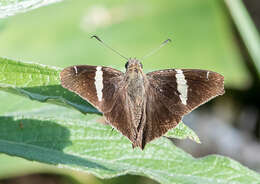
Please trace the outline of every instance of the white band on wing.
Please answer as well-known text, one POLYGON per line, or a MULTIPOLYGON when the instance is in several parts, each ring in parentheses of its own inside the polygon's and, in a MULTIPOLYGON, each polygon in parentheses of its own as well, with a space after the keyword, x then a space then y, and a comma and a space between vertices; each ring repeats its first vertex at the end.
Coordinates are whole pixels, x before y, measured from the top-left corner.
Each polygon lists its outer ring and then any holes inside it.
POLYGON ((102 101, 102 96, 103 96, 102 92, 103 88, 103 75, 102 68, 101 66, 97 66, 96 68, 95 79, 95 83, 96 91, 98 99, 98 101, 102 101))
POLYGON ((177 71, 176 75, 177 89, 180 94, 179 96, 181 101, 184 105, 187 105, 187 97, 188 89, 187 80, 186 82, 185 77, 182 70, 178 69, 175 69, 176 73, 177 71))

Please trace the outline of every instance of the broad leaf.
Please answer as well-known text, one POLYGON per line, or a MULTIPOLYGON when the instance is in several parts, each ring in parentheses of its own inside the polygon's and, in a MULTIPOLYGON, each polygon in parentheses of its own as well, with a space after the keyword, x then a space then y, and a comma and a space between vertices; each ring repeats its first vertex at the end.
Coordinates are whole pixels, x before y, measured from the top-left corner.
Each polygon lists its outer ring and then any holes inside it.
POLYGON ((166 138, 160 138, 148 144, 144 150, 136 149, 132 149, 131 145, 126 138, 116 131, 112 131, 111 127, 96 123, 99 121, 95 115, 84 115, 72 110, 62 107, 50 105, 22 113, 16 112, 5 113, 5 115, 0 117, 0 152, 18 156, 28 159, 73 169, 89 172, 101 178, 109 178, 128 173, 136 175, 143 175, 149 177, 162 183, 198 183, 202 184, 215 183, 260 183, 260 175, 244 167, 237 162, 225 157, 213 155, 198 159, 194 158, 180 149, 176 147, 166 138))
POLYGON ((17 94, 26 96, 33 100, 37 100, 43 102, 47 101, 51 103, 54 103, 62 105, 68 105, 73 107, 84 113, 98 113, 98 111, 88 103, 77 95, 61 87, 60 84, 59 73, 61 69, 54 67, 50 67, 38 64, 17 62, 11 60, 0 58, 0 89, 6 91, 11 92, 17 94))
MULTIPOLYGON (((87 114, 87 115, 59 106, 47 105, 43 105, 35 106, 32 111, 30 106, 23 108, 19 107, 12 110, 5 110, 0 117, 0 152, 22 157, 27 159, 74 169, 90 172, 101 178, 108 178, 128 173, 138 175, 144 175, 163 183, 250 183, 254 181, 260 182, 260 176, 254 172, 242 166, 237 162, 227 158, 218 156, 210 156, 200 159, 196 159, 173 145, 171 141, 166 138, 160 138, 148 144, 144 151, 137 149, 132 149, 131 144, 127 139, 118 132, 100 123, 100 116, 87 114)), ((49 88, 49 85, 59 87, 59 69, 36 64, 24 63, 1 59, 0 66, 0 86, 2 90, 14 93, 28 96, 32 99, 40 101, 49 101, 63 105, 68 104, 82 111, 88 112, 89 104, 82 104, 80 98, 75 95, 76 100, 71 103, 70 99, 74 94, 65 92, 66 90, 62 88, 49 88)), ((173 132, 169 132, 168 135, 180 138, 191 137, 196 140, 195 134, 181 123, 173 132)), ((8 101, 7 97, 2 94, 3 102, 8 101)), ((13 102, 11 98, 9 102, 13 102)))
POLYGON ((0 3, 0 18, 4 18, 8 16, 14 15, 21 12, 26 12, 30 10, 38 8, 42 6, 45 6, 52 3, 62 1, 60 0, 17 0, 1 0, 0 3))

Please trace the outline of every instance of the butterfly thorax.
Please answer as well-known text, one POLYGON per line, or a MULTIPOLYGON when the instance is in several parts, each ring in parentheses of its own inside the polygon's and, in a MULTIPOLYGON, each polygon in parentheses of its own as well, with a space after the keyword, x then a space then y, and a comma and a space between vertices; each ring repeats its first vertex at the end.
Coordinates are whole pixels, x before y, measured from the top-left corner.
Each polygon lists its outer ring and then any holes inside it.
POLYGON ((131 111, 130 118, 132 122, 135 127, 138 133, 140 129, 142 124, 145 120, 144 116, 146 100, 145 89, 147 79, 146 78, 142 70, 142 66, 140 62, 139 61, 134 59, 132 61, 131 58, 128 62, 125 75, 126 88, 127 98, 126 100, 129 106, 129 110, 131 111))

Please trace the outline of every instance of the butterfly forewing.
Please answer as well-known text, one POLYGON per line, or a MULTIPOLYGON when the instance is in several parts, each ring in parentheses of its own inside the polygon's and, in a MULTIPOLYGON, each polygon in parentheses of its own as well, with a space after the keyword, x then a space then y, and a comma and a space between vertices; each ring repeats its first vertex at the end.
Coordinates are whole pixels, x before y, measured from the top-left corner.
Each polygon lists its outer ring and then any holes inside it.
POLYGON ((123 74, 122 72, 108 67, 95 66, 83 65, 73 66, 65 68, 60 74, 61 81, 61 85, 65 88, 76 93, 84 99, 88 101, 102 112, 109 111, 113 106, 117 95, 116 91, 118 91, 119 85, 122 80, 123 74))
POLYGON ((206 70, 188 69, 171 69, 167 70, 162 70, 148 73, 147 77, 151 86, 156 90, 156 93, 159 93, 163 102, 169 109, 171 111, 180 116, 182 116, 195 108, 200 105, 206 102, 216 96, 224 94, 224 77, 218 73, 206 70))

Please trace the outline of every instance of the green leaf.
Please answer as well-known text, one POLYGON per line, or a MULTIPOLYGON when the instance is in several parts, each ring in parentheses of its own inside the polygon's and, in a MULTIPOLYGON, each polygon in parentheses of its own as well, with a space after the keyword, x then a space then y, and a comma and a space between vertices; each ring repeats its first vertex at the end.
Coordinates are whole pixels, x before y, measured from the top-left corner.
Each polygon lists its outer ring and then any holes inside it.
POLYGON ((20 1, 14 0, 1 0, 0 3, 0 18, 4 18, 9 16, 14 15, 18 13, 25 12, 44 6, 48 5, 49 4, 61 1, 62 0, 18 0, 20 1))
MULTIPOLYGON (((9 111, 4 109, 5 104, 0 105, 2 111, 0 118, 0 152, 24 158, 58 166, 92 173, 97 176, 103 178, 109 178, 125 174, 143 175, 163 183, 250 183, 253 181, 260 181, 260 176, 254 172, 244 167, 237 162, 227 158, 219 156, 210 156, 200 159, 196 159, 173 145, 171 141, 166 138, 160 138, 153 141, 147 145, 144 151, 137 149, 133 149, 129 140, 116 131, 112 131, 111 127, 98 123, 100 117, 92 114, 85 115, 81 113, 59 106, 47 105, 32 105, 34 103, 20 107, 12 108, 9 111)), ((81 101, 75 100, 71 103, 70 98, 73 93, 64 94, 63 88, 49 88, 49 86, 59 86, 59 75, 60 69, 41 65, 17 62, 5 59, 1 59, 0 66, 0 86, 2 90, 14 93, 28 96, 32 99, 40 101, 54 102, 58 102, 62 105, 71 105, 75 108, 82 106, 79 110, 90 108, 88 104, 82 105, 81 101)), ((179 138, 191 137, 195 140, 197 139, 195 134, 182 123, 173 132, 169 132, 168 136, 179 138)), ((16 103, 11 94, 5 93, 1 96, 3 103, 10 101, 9 104, 16 103)), ((19 103, 26 104, 24 101, 19 103)))
POLYGON ((59 75, 60 69, 55 67, 51 67, 39 64, 27 63, 18 62, 14 61, 8 59, 0 58, 0 90, 6 91, 20 95, 26 96, 33 100, 36 100, 42 102, 47 102, 74 107, 75 108, 84 113, 99 113, 96 109, 84 100, 77 95, 61 87, 60 82, 59 75))
POLYGON ((182 122, 180 122, 175 128, 168 132, 167 133, 165 136, 171 138, 171 137, 173 138, 184 139, 188 138, 198 143, 201 143, 199 138, 194 131, 187 126, 182 122))
MULTIPOLYGON (((61 69, 38 64, 18 62, 6 59, 0 58, 0 90, 26 96, 33 100, 37 100, 43 102, 49 102, 61 105, 71 106, 84 113, 99 113, 97 110, 84 100, 77 95, 61 87, 60 84, 59 73, 61 69)), ((186 126, 180 122, 180 125, 176 127, 176 129, 169 131, 168 136, 181 139, 189 138, 197 142, 199 142, 198 138, 194 132, 186 126)))
POLYGON ((103 178, 108 178, 126 174, 143 175, 149 177, 162 183, 198 183, 202 184, 215 183, 256 183, 260 182, 260 175, 244 167, 237 162, 225 157, 213 155, 198 159, 194 158, 180 149, 174 146, 171 141, 166 138, 159 138, 147 145, 144 151, 137 149, 132 149, 131 145, 126 138, 116 131, 112 131, 111 127, 98 123, 95 115, 85 115, 63 107, 50 105, 22 113, 16 112, 7 113, 3 116, 0 116, 0 152, 18 156, 31 160, 57 165, 59 167, 63 167, 92 173, 97 176, 103 178))

